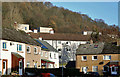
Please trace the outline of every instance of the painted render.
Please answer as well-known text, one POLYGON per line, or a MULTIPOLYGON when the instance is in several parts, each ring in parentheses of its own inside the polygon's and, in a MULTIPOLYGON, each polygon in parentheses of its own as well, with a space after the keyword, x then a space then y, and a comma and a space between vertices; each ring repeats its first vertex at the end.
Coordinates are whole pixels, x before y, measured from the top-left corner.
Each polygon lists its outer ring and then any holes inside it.
POLYGON ((25 44, 17 42, 10 41, 4 40, 0 40, 0 55, 1 53, 0 59, 1 57, 0 62, 0 71, 2 71, 2 60, 5 59, 9 62, 6 63, 8 63, 7 66, 8 64, 7 68, 8 68, 7 72, 9 75, 12 71, 11 70, 11 66, 12 62, 11 61, 12 57, 11 56, 11 52, 15 52, 19 54, 23 57, 24 57, 25 60, 25 53, 24 55, 25 51, 25 44), (22 46, 22 51, 17 51, 17 44, 23 45, 22 46), (3 42, 6 42, 7 45, 5 46, 7 46, 5 51, 2 47, 3 46, 3 42), (12 45, 10 45, 11 42, 12 45))

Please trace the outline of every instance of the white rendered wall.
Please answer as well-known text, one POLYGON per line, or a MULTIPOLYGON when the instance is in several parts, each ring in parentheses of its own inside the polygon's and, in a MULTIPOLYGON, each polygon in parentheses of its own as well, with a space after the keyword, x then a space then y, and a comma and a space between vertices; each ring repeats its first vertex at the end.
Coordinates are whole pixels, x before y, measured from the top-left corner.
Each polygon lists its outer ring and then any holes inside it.
POLYGON ((1 39, 0 42, 0 72, 2 72, 2 62, 1 57, 1 53, 2 49, 1 51, 2 44, 1 46, 1 39))
POLYGON ((29 30, 29 25, 27 24, 18 24, 18 29, 21 30, 25 31, 26 33, 31 32, 33 31, 29 30), (25 26, 27 29, 28 30, 25 30, 25 26))
MULTIPOLYGON (((1 59, 7 59, 8 61, 8 67, 7 65, 8 69, 8 74, 11 73, 11 66, 12 62, 11 61, 12 57, 11 56, 11 52, 15 52, 19 54, 23 57, 24 57, 24 62, 25 60, 25 44, 22 43, 9 41, 5 40, 1 40, 0 46, 1 45, 2 47, 4 41, 5 43, 6 41, 6 49, 9 51, 4 51, 2 50, 1 53, 1 59), (17 52, 17 44, 18 44, 22 45, 22 49, 23 53, 21 53, 17 52), (15 45, 11 45, 10 47, 10 42, 14 44, 15 45)), ((25 66, 25 61, 24 64, 25 66)), ((2 48, 1 46, 1 50, 2 48)), ((2 67, 2 64, 1 65, 2 67)))
POLYGON ((47 42, 56 49, 62 48, 64 46, 61 44, 66 43, 68 42, 69 43, 65 45, 69 45, 69 46, 73 44, 76 44, 77 46, 77 47, 81 44, 85 44, 89 41, 71 41, 58 40, 43 40, 47 42), (61 42, 59 45, 59 41, 61 42))
POLYGON ((57 52, 49 51, 49 60, 55 62, 55 68, 59 68, 59 54, 57 52), (54 54, 56 54, 56 58, 55 59, 54 54), (51 56, 50 58, 50 54, 51 52, 51 56), (52 58, 51 59, 51 57, 52 57, 52 58))
POLYGON ((50 33, 50 30, 53 28, 41 27, 40 27, 40 33, 50 33))

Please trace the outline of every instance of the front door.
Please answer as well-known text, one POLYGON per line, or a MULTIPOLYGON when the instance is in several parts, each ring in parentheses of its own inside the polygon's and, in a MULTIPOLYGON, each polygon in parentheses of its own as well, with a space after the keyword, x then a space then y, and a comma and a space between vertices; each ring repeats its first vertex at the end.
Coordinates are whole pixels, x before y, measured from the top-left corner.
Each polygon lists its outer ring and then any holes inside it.
POLYGON ((111 68, 111 74, 113 75, 117 75, 117 67, 113 66, 111 68))
POLYGON ((83 67, 82 70, 84 73, 87 73, 87 67, 83 67))
POLYGON ((7 61, 3 61, 3 75, 6 75, 7 73, 6 74, 7 70, 7 61))
POLYGON ((23 66, 22 60, 20 61, 19 62, 19 75, 22 75, 22 70, 23 70, 22 66, 23 66))

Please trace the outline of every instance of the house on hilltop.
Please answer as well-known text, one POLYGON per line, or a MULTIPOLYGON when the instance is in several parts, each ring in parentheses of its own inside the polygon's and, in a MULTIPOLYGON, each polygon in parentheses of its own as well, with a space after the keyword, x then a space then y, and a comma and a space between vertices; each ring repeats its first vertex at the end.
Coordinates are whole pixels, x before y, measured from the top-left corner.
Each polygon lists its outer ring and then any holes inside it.
POLYGON ((21 30, 27 32, 25 33, 31 32, 33 31, 29 29, 29 24, 19 24, 16 22, 15 21, 14 25, 13 25, 16 30, 21 30))

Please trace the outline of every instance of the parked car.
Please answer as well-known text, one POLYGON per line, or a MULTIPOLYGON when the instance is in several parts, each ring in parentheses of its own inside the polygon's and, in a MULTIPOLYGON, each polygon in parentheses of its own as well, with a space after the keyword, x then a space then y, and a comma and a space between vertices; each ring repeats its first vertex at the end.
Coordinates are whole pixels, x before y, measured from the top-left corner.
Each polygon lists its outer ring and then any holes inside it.
POLYGON ((98 72, 88 72, 85 74, 89 74, 91 76, 99 77, 100 76, 98 72))
POLYGON ((28 76, 36 76, 36 74, 31 72, 26 72, 25 75, 28 76))
POLYGON ((55 75, 51 73, 41 73, 41 76, 44 77, 55 77, 55 75))

